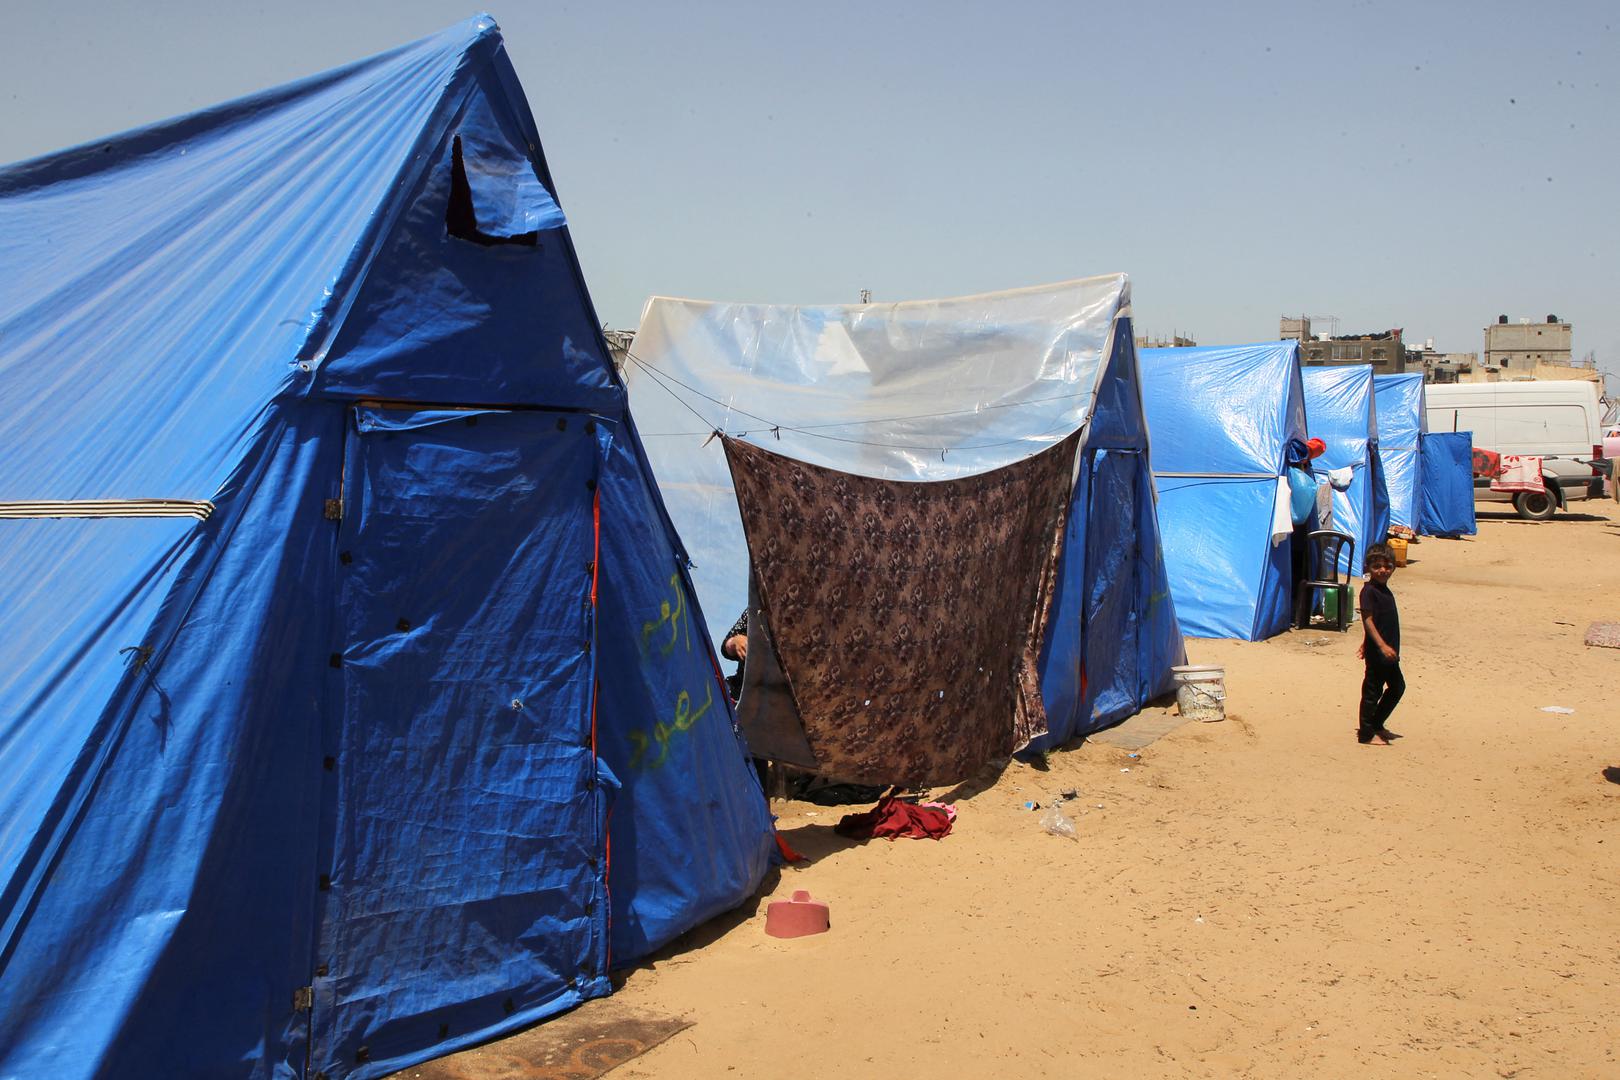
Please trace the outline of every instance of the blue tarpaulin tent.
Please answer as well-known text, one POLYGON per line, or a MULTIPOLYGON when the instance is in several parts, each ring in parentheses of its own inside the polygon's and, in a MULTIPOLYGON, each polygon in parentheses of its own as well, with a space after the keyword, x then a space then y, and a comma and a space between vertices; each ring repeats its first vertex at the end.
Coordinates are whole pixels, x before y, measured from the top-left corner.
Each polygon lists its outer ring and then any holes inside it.
POLYGON ((176 120, 0 171, 0 437, 8 462, 0 477, 0 1074, 56 1077, 374 1077, 535 1021, 610 990, 608 971, 749 896, 773 848, 766 807, 738 740, 692 589, 599 332, 529 110, 493 22, 483 17, 374 59, 176 120))
POLYGON ((1422 499, 1419 530, 1423 535, 1444 536, 1473 535, 1477 532, 1472 464, 1472 432, 1424 433, 1421 438, 1422 499))
POLYGON ((1143 395, 1152 441, 1152 455, 1164 556, 1182 632, 1197 636, 1261 640, 1286 630, 1291 622, 1291 553, 1287 541, 1273 543, 1281 498, 1283 535, 1287 535, 1287 444, 1306 440, 1306 416, 1297 342, 1283 341, 1239 346, 1143 349, 1141 360, 1143 395))
POLYGON ((1353 471, 1348 489, 1333 492, 1333 528, 1355 537, 1354 560, 1342 556, 1339 568, 1359 577, 1368 546, 1386 540, 1389 522, 1389 498, 1378 454, 1378 430, 1372 368, 1369 364, 1303 368, 1306 411, 1310 436, 1322 439, 1327 450, 1312 463, 1318 478, 1327 479, 1330 471, 1346 469, 1353 471))
POLYGON ((1391 524, 1418 531, 1422 502, 1423 471, 1420 462, 1421 436, 1426 430, 1423 377, 1421 373, 1374 375, 1374 386, 1378 431, 1378 457, 1384 473, 1389 499, 1391 524))
POLYGON ((1182 662, 1182 648, 1162 562, 1125 277, 1115 275, 977 296, 899 303, 827 306, 764 305, 653 298, 646 307, 625 375, 665 499, 695 561, 693 575, 716 640, 746 604, 749 560, 735 494, 716 429, 806 462, 865 476, 920 481, 974 475, 1016 461, 1086 428, 1040 672, 1049 733, 1031 744, 1039 748, 1118 722, 1168 687, 1170 665, 1182 662))

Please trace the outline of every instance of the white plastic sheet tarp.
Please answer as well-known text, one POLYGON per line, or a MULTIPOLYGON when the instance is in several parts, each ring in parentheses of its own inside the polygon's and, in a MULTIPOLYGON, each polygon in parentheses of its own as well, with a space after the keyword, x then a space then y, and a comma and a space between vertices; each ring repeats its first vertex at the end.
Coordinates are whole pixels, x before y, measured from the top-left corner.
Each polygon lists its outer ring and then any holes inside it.
POLYGON ((799 306, 724 303, 656 297, 648 301, 625 371, 634 412, 673 520, 693 561, 692 576, 716 641, 746 604, 748 554, 722 447, 709 436, 717 429, 807 462, 866 476, 912 480, 944 479, 982 472, 1020 459, 1060 440, 1087 422, 1116 318, 1128 313, 1129 283, 1121 274, 951 299, 886 304, 799 306))

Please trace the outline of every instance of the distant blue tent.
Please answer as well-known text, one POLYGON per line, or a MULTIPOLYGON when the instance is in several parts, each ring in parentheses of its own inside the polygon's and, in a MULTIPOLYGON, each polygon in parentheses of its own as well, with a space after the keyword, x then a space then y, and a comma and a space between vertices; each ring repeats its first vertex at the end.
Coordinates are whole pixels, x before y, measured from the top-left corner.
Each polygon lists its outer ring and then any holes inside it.
POLYGON ((1423 377, 1421 373, 1375 375, 1374 385, 1378 432, 1378 455, 1385 477, 1389 497, 1391 524, 1418 531, 1422 502, 1423 472, 1420 461, 1420 439, 1426 428, 1426 420, 1423 377))
POLYGON ((1279 499, 1283 500, 1282 521, 1287 526, 1286 444, 1308 438, 1298 342, 1281 341, 1239 346, 1143 349, 1141 356, 1143 396, 1152 442, 1152 455, 1165 562, 1182 632, 1196 636, 1261 640, 1286 630, 1291 622, 1290 544, 1273 542, 1279 499))
POLYGON ((493 21, 483 17, 374 59, 193 115, 0 171, 0 445, 0 613, 0 1074, 9 1077, 375 1077, 530 1023, 610 991, 608 972, 748 897, 774 848, 765 803, 739 742, 694 595, 600 334, 530 113, 493 21))
POLYGON ((1354 536, 1356 543, 1353 561, 1341 556, 1340 568, 1360 577, 1367 547, 1386 540, 1390 518, 1388 493, 1378 453, 1378 430, 1372 368, 1369 364, 1303 368, 1306 411, 1310 436, 1322 439, 1327 450, 1312 463, 1317 477, 1326 480, 1330 471, 1351 468, 1353 477, 1347 490, 1333 492, 1333 528, 1354 536))
POLYGON ((1472 432, 1423 433, 1421 440, 1422 502, 1419 531, 1424 535, 1441 536, 1473 535, 1477 533, 1472 465, 1472 432))
POLYGON ((1086 428, 1039 678, 1050 733, 1030 744, 1038 749, 1117 723, 1169 687, 1171 665, 1182 663, 1183 651, 1162 559, 1125 276, 1111 275, 976 296, 888 303, 814 306, 734 303, 655 297, 646 306, 626 373, 634 408, 670 512, 694 557, 693 575, 717 640, 747 603, 749 556, 724 451, 712 430, 755 441, 775 453, 864 476, 922 482, 981 473, 1021 459, 1086 428))

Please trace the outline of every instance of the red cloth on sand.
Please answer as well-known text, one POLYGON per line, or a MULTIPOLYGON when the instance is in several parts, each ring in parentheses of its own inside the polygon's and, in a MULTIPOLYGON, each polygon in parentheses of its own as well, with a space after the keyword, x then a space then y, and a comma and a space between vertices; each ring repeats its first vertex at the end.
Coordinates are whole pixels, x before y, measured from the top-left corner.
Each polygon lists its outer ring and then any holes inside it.
POLYGON ((890 795, 885 795, 872 810, 844 816, 835 827, 835 832, 844 836, 860 839, 879 837, 893 839, 898 837, 939 839, 949 834, 952 827, 951 816, 942 810, 901 801, 890 795))

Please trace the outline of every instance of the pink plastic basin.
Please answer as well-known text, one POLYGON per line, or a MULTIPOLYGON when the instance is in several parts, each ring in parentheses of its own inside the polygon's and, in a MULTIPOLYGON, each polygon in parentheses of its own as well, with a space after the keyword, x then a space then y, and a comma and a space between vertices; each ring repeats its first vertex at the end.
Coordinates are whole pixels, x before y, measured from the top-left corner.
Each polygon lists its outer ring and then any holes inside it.
POLYGON ((809 891, 796 890, 790 900, 771 901, 767 906, 766 933, 771 936, 782 938, 792 938, 826 932, 830 926, 829 908, 826 903, 812 900, 809 891))

